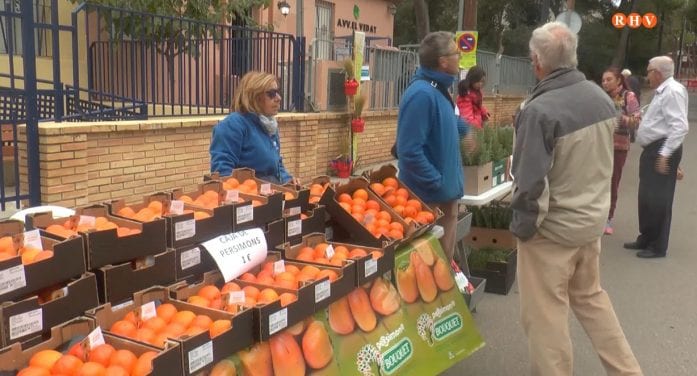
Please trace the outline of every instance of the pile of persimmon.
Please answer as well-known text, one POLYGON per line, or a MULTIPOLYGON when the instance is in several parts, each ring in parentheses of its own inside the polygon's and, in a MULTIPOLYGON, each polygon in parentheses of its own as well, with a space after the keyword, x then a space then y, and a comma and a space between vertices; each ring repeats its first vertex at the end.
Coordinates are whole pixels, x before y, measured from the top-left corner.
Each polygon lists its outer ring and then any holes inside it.
MULTIPOLYGON (((369 254, 362 248, 357 247, 350 250, 345 246, 341 245, 336 246, 332 245, 333 251, 333 255, 329 258, 327 253, 328 243, 318 243, 313 247, 305 246, 300 249, 294 259, 301 261, 312 262, 322 264, 337 266, 342 266, 344 260, 352 259, 354 260, 361 259, 369 254)), ((373 260, 382 257, 382 253, 378 251, 373 251, 371 253, 373 260)))
POLYGON ((281 306, 285 307, 289 304, 297 300, 297 295, 287 292, 279 293, 272 288, 264 288, 260 289, 254 286, 250 285, 242 287, 238 284, 234 282, 228 282, 220 289, 214 285, 206 285, 200 288, 198 292, 187 299, 187 303, 219 310, 224 310, 231 313, 237 313, 238 311, 238 304, 227 304, 227 295, 231 292, 240 291, 244 292, 245 301, 239 305, 245 307, 250 308, 254 307, 258 304, 265 305, 280 299, 281 306))
POLYGON ((79 220, 72 218, 65 221, 62 225, 58 224, 49 225, 46 229, 47 232, 66 238, 77 235, 80 232, 88 232, 92 230, 99 231, 112 229, 116 229, 118 237, 140 234, 142 230, 120 226, 113 222, 109 221, 106 217, 99 216, 95 217, 94 226, 87 224, 79 224, 79 220))
MULTIPOLYGON (((247 179, 240 183, 238 179, 234 177, 230 177, 223 182, 223 189, 228 190, 238 190, 239 192, 254 195, 260 195, 260 189, 259 185, 255 179, 247 179)), ((283 191, 285 200, 291 200, 296 198, 292 192, 287 191, 283 191)), ((277 193, 272 188, 271 193, 277 193)))
POLYGON ((55 350, 41 350, 34 354, 30 359, 28 367, 20 370, 17 376, 77 375, 84 376, 92 375, 127 376, 142 376, 150 374, 152 370, 152 361, 158 354, 153 351, 147 351, 138 356, 128 349, 115 349, 111 344, 102 344, 95 347, 86 353, 80 341, 70 348, 67 354, 63 354, 55 350))
POLYGON ((310 185, 310 190, 309 203, 314 204, 314 203, 318 203, 324 193, 329 185, 329 183, 322 184, 316 183, 314 183, 310 185))
POLYGON ((245 273, 238 278, 241 280, 266 285, 289 289, 298 289, 303 282, 319 280, 325 277, 329 277, 330 281, 335 281, 339 277, 336 271, 329 269, 321 269, 312 265, 298 266, 286 263, 284 267, 285 271, 274 274, 274 262, 270 261, 263 264, 259 272, 255 274, 251 273, 245 273))
POLYGON ((120 320, 113 323, 109 330, 112 333, 163 348, 167 338, 177 339, 186 336, 192 336, 208 330, 211 339, 217 336, 231 328, 231 321, 226 319, 214 320, 207 315, 197 314, 188 310, 179 311, 172 303, 163 303, 156 307, 157 316, 141 321, 132 310, 120 320))
POLYGON ((0 261, 8 260, 15 257, 20 256, 22 264, 26 265, 38 262, 53 257, 53 251, 49 250, 45 250, 28 247, 23 246, 16 248, 12 236, 4 236, 0 238, 0 261))
MULTIPOLYGON (((150 222, 170 214, 169 208, 165 206, 159 201, 151 201, 147 206, 142 208, 136 212, 132 207, 126 206, 117 211, 117 215, 141 222, 150 222)), ((211 216, 207 212, 196 210, 196 211, 189 209, 184 209, 182 213, 184 214, 193 213, 196 220, 208 218, 211 216)), ((184 195, 180 197, 186 197, 182 201, 190 203, 194 203, 189 196, 184 195)), ((207 208, 209 206, 199 205, 207 208)), ((213 207, 217 207, 217 203, 216 205, 213 207)))
POLYGON ((383 235, 393 239, 400 239, 404 238, 404 227, 400 222, 394 221, 390 213, 381 209, 379 201, 370 199, 368 193, 365 189, 360 188, 355 190, 352 194, 342 193, 338 196, 339 205, 352 215, 353 218, 364 226, 371 234, 377 238, 383 235))
POLYGON ((421 202, 415 198, 410 196, 408 190, 399 186, 398 180, 392 177, 387 177, 380 183, 378 182, 370 184, 370 189, 378 195, 399 215, 404 218, 407 223, 414 221, 420 224, 426 224, 433 223, 435 219, 434 214, 423 209, 421 202))

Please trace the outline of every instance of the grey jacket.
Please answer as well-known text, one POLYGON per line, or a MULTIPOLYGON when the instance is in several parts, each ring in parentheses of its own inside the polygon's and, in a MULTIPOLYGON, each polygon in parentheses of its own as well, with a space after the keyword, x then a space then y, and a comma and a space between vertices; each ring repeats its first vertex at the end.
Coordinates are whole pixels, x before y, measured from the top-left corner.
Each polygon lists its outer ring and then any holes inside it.
POLYGON ((581 246, 601 236, 607 219, 610 203, 610 189, 613 166, 613 133, 617 119, 615 107, 607 94, 595 84, 586 80, 582 73, 574 69, 558 69, 540 81, 516 119, 516 138, 512 169, 514 180, 512 204, 513 218, 510 229, 521 241, 529 240, 537 233, 557 243, 570 246, 581 246))

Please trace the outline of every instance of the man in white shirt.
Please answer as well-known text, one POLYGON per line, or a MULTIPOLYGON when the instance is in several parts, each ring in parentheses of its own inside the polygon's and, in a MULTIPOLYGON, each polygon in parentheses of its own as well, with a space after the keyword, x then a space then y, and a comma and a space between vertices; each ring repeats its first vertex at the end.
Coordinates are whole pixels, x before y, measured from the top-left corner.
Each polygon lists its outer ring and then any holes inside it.
POLYGON ((687 110, 688 106, 688 94, 685 87, 673 79, 674 64, 671 58, 664 56, 651 58, 647 70, 647 76, 650 86, 655 89, 655 94, 638 128, 636 142, 644 148, 640 160, 640 178, 638 199, 639 229, 640 234, 634 242, 624 244, 624 248, 641 250, 636 255, 641 258, 666 257, 672 214, 672 208, 678 168, 682 154, 682 144, 685 136, 688 132, 687 110))

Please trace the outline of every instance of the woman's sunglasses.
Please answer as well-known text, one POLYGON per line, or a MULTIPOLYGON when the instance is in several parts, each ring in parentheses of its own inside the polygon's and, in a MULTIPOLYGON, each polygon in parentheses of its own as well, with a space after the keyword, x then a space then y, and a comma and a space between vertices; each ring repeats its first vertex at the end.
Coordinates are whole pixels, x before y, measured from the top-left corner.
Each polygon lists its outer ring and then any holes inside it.
POLYGON ((278 96, 281 96, 281 90, 279 89, 273 89, 265 91, 266 96, 270 99, 274 99, 278 96))

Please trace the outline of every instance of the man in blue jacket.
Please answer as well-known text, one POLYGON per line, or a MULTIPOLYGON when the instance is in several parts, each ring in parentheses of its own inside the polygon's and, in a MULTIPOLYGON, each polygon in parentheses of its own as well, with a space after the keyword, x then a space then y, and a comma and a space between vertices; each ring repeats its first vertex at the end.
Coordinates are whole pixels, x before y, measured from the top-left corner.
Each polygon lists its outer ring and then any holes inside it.
POLYGON ((440 223, 446 232, 440 240, 447 257, 452 260, 455 243, 455 234, 458 210, 458 199, 464 195, 464 178, 460 152, 460 138, 468 134, 468 127, 455 112, 451 95, 448 91, 459 72, 459 52, 452 33, 444 32, 434 32, 427 35, 421 43, 419 50, 420 66, 405 93, 400 104, 398 119, 396 150, 398 159, 399 177, 412 191, 430 206, 439 208, 445 213, 440 223))

